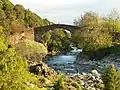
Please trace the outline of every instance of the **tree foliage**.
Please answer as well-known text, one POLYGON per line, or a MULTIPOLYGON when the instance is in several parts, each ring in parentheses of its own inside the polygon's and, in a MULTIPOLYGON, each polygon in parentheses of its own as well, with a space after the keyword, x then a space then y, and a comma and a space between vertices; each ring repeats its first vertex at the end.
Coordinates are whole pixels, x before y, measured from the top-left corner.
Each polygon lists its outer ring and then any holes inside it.
POLYGON ((119 86, 120 82, 120 71, 116 71, 115 67, 113 66, 115 65, 110 65, 106 70, 104 74, 103 79, 105 87, 105 90, 119 90, 120 88, 120 84, 119 86))
POLYGON ((21 19, 22 21, 25 17, 25 8, 21 5, 18 4, 14 6, 13 10, 15 10, 16 14, 16 19, 21 19))
POLYGON ((77 83, 75 82, 71 79, 64 76, 63 76, 59 78, 54 85, 54 89, 57 90, 82 90, 81 86, 77 83))
POLYGON ((115 9, 111 10, 111 12, 107 15, 109 16, 105 17, 105 22, 106 20, 105 25, 106 29, 107 27, 106 31, 109 32, 109 33, 112 37, 113 40, 112 41, 116 43, 120 41, 117 34, 120 32, 120 13, 116 10, 115 9))
POLYGON ((4 29, 1 25, 0 28, 0 52, 7 50, 8 42, 7 41, 7 37, 6 39, 7 35, 6 37, 4 29))
MULTIPOLYGON (((16 48, 9 44, 10 31, 8 30, 13 29, 17 31, 22 30, 26 27, 34 27, 51 24, 47 19, 42 19, 37 15, 29 10, 23 9, 25 8, 21 5, 15 5, 15 6, 8 0, 0 0, 0 42, 0 90, 46 90, 51 89, 46 81, 46 80, 51 83, 48 84, 54 84, 54 83, 50 81, 56 81, 54 80, 52 80, 52 78, 48 76, 47 77, 41 76, 36 76, 30 73, 28 70, 27 60, 25 60, 24 60, 22 56, 18 55, 20 53, 21 55, 21 52, 23 56, 28 56, 28 60, 29 58, 33 60, 35 60, 34 56, 36 55, 37 59, 39 60, 39 56, 37 56, 39 54, 44 52, 45 54, 47 53, 47 49, 45 48, 43 44, 38 43, 34 41, 26 40, 28 39, 21 40, 21 42, 16 45, 16 48), (40 82, 40 77, 42 80, 42 82, 40 82), (51 80, 47 80, 48 77, 51 80), (45 82, 47 83, 44 83, 45 82)), ((68 35, 62 30, 63 31, 56 30, 58 31, 45 33, 47 35, 43 35, 44 44, 45 43, 47 43, 47 45, 51 44, 52 42, 55 47, 53 48, 61 48, 62 42, 64 42, 64 38, 66 41, 66 38, 70 38, 70 35, 68 35), (48 36, 50 37, 47 37, 48 36), (54 39, 56 40, 53 40, 54 39), (59 46, 61 47, 58 47, 59 46)), ((70 90, 74 90, 74 88, 80 88, 77 84, 73 84, 73 89, 70 90)), ((67 84, 66 85, 64 88, 66 88, 67 84)), ((57 50, 59 49, 55 49, 53 50, 57 50)), ((54 77, 58 77, 57 75, 54 77)), ((71 86, 72 86, 72 84, 69 85, 71 86)), ((66 82, 69 83, 69 82, 70 81, 66 82)), ((13 35, 12 33, 11 36, 13 35)), ((47 68, 47 65, 46 66, 47 68)), ((53 75, 53 72, 52 73, 53 75)), ((56 79, 57 81, 57 78, 56 79)), ((69 86, 68 87, 70 88, 69 86)))
POLYGON ((110 47, 112 43, 112 39, 111 35, 107 34, 109 33, 104 31, 106 30, 104 26, 105 22, 105 20, 96 13, 94 12, 86 12, 77 22, 76 20, 77 25, 82 26, 87 26, 85 27, 80 30, 76 30, 76 31, 73 35, 73 41, 75 41, 75 43, 76 43, 78 47, 82 48, 84 52, 96 51, 97 50, 101 48, 103 48, 110 47))
POLYGON ((16 52, 14 48, 10 45, 9 44, 8 40, 7 39, 6 33, 4 33, 5 31, 1 25, 0 27, 0 90, 34 90, 34 89, 37 90, 35 88, 33 89, 30 87, 25 84, 27 82, 31 80, 29 79, 33 77, 32 76, 27 70, 27 64, 26 60, 23 60, 16 52))
POLYGON ((49 31, 43 34, 42 39, 42 44, 43 42, 48 49, 48 51, 52 52, 53 51, 57 52, 60 51, 66 51, 70 49, 71 39, 71 34, 66 32, 62 29, 55 29, 57 30, 49 31))
POLYGON ((20 23, 18 24, 21 24, 25 27, 36 27, 50 24, 51 22, 49 20, 40 18, 38 15, 32 12, 28 9, 26 9, 21 5, 20 4, 14 5, 8 0, 0 0, 0 17, 1 15, 0 20, 0 25, 5 26, 3 27, 7 27, 7 29, 11 29, 10 26, 11 28, 11 24, 12 22, 16 22, 16 21, 20 23), (4 20, 4 24, 3 22, 2 20, 4 20))
POLYGON ((72 34, 72 38, 73 42, 77 45, 76 46, 83 49, 83 52, 87 53, 89 52, 98 50, 104 48, 111 47, 111 46, 120 42, 120 13, 114 9, 108 14, 108 15, 104 17, 99 15, 98 13, 94 12, 85 12, 85 14, 83 14, 80 18, 76 19, 75 18, 74 24, 78 26, 85 26, 85 27, 79 30, 77 30, 72 34))
POLYGON ((16 46, 16 48, 17 52, 21 55, 26 59, 33 62, 37 62, 37 63, 41 62, 46 55, 47 53, 47 48, 41 43, 37 43, 37 42, 25 39, 26 40, 21 40, 16 46))
POLYGON ((1 8, 0 11, 0 25, 5 26, 5 21, 6 17, 5 13, 1 8))

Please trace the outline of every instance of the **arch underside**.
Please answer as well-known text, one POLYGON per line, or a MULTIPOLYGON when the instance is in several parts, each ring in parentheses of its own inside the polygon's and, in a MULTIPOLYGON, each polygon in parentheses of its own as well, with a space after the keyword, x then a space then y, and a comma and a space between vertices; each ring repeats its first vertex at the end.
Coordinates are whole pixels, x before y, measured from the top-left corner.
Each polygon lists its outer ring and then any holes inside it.
POLYGON ((75 26, 71 25, 61 24, 52 24, 54 25, 43 26, 34 28, 34 37, 35 41, 40 42, 40 38, 41 34, 42 34, 47 31, 52 30, 56 30, 54 29, 60 28, 65 29, 71 32, 71 33, 75 30, 82 28, 82 27, 75 26))

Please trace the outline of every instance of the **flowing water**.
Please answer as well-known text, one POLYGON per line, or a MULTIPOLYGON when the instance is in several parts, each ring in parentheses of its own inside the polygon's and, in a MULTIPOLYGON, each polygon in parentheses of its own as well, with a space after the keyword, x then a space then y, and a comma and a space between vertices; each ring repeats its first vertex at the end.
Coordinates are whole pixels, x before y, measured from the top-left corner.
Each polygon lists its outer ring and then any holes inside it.
POLYGON ((54 56, 50 58, 48 58, 50 59, 46 61, 46 63, 57 71, 60 71, 65 73, 69 75, 72 75, 77 73, 88 72, 89 72, 91 68, 92 71, 93 66, 92 66, 88 64, 84 64, 86 65, 82 64, 80 65, 74 64, 75 59, 76 61, 77 55, 81 52, 83 51, 80 49, 74 49, 76 50, 72 50, 72 51, 65 54, 62 54, 54 56))
POLYGON ((65 54, 61 54, 54 56, 53 56, 46 60, 46 62, 49 66, 53 68, 57 71, 60 71, 66 73, 68 75, 73 75, 75 74, 84 72, 87 73, 94 69, 95 69, 102 73, 107 66, 111 64, 114 64, 116 68, 120 69, 120 58, 116 58, 118 57, 117 55, 115 60, 111 60, 115 58, 115 56, 112 57, 111 55, 110 59, 108 56, 107 58, 109 58, 109 62, 108 63, 108 59, 105 59, 105 62, 104 60, 102 61, 103 60, 99 61, 84 61, 80 64, 76 64, 74 63, 77 57, 77 55, 81 53, 83 51, 80 49, 75 49, 73 50, 72 51, 65 54))

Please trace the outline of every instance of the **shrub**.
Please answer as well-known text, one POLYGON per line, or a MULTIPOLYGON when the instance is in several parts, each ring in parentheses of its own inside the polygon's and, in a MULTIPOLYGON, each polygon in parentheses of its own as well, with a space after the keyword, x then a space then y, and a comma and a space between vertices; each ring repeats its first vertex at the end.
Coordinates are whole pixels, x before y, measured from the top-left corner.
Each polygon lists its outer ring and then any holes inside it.
POLYGON ((24 40, 20 40, 22 41, 20 42, 16 45, 16 49, 18 52, 20 54, 28 60, 33 61, 39 62, 39 61, 43 59, 43 58, 47 53, 47 48, 45 48, 45 46, 43 44, 35 42, 35 41, 28 40, 26 39, 22 39, 24 40))
POLYGON ((27 64, 26 60, 23 59, 16 53, 15 48, 14 48, 10 45, 8 45, 7 39, 5 33, 4 35, 3 29, 0 28, 0 90, 39 90, 39 89, 36 85, 35 83, 34 88, 33 88, 30 86, 25 83, 28 82, 35 82, 37 78, 33 75, 28 72, 27 67, 28 67, 27 64))
POLYGON ((2 51, 6 50, 8 46, 7 39, 5 37, 7 36, 3 33, 5 33, 4 29, 1 25, 0 27, 0 51, 2 51))
POLYGON ((62 78, 60 78, 56 83, 54 86, 55 90, 63 90, 64 86, 64 84, 62 83, 64 83, 62 78))
POLYGON ((63 77, 59 78, 57 82, 56 82, 54 86, 55 90, 82 90, 82 89, 81 85, 76 82, 70 78, 69 78, 65 76, 61 76, 63 77))
POLYGON ((120 90, 120 84, 119 86, 120 82, 120 71, 116 71, 115 67, 113 66, 115 65, 110 65, 106 70, 103 76, 104 86, 105 84, 105 90, 120 90))

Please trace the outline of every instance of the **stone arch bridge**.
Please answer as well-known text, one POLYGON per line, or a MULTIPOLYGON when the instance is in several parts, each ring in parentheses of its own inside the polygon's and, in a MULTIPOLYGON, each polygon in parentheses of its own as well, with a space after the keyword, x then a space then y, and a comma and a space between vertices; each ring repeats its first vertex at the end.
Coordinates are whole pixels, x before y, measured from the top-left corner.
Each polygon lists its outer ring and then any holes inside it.
POLYGON ((34 28, 34 37, 35 41, 40 42, 40 36, 45 32, 50 30, 54 30, 58 28, 66 29, 67 30, 71 32, 71 33, 75 31, 74 30, 80 29, 84 27, 73 26, 73 25, 59 24, 53 24, 51 25, 43 26, 34 28))

